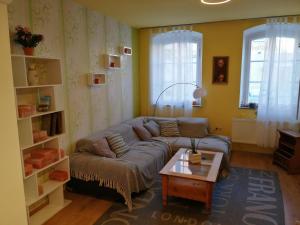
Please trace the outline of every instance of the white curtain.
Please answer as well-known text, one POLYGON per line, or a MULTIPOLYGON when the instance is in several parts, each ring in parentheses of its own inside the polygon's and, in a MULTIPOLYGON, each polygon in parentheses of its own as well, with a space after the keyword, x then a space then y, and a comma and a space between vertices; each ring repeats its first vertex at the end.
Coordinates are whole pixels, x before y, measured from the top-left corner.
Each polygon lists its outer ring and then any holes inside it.
POLYGON ((266 26, 266 42, 265 57, 263 69, 262 85, 261 86, 258 107, 257 122, 258 120, 257 135, 257 145, 264 147, 269 147, 274 148, 277 143, 277 129, 282 128, 288 128, 292 129, 296 127, 297 123, 297 115, 299 88, 300 66, 300 25, 283 22, 270 21, 266 26))
POLYGON ((202 37, 201 33, 194 32, 190 30, 178 30, 161 33, 157 33, 152 36, 151 44, 150 75, 150 110, 152 115, 155 103, 161 92, 171 85, 176 84, 163 93, 160 97, 156 109, 155 116, 186 116, 191 115, 193 98, 193 92, 196 87, 190 84, 181 84, 184 83, 191 83, 201 86, 201 57, 202 37))

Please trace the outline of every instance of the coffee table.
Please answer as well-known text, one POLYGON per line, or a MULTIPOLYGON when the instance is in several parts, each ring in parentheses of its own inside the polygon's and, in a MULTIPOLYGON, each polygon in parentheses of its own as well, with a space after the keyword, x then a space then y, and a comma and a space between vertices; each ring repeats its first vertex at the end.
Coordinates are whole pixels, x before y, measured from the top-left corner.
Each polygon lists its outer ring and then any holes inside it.
POLYGON ((202 154, 202 159, 200 164, 193 164, 189 163, 188 159, 187 148, 181 148, 170 160, 160 172, 160 174, 162 177, 162 190, 163 206, 167 206, 167 200, 168 196, 172 196, 184 198, 204 202, 206 210, 210 212, 211 208, 213 186, 217 179, 223 155, 223 153, 219 152, 206 151, 202 150, 196 150, 202 154))

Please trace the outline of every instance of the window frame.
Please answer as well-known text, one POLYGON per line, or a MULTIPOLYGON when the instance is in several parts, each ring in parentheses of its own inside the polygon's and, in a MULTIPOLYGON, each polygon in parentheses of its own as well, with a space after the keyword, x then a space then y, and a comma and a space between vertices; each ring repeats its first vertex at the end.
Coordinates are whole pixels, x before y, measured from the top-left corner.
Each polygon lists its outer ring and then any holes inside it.
MULTIPOLYGON (((202 83, 203 77, 202 79, 203 57, 203 34, 200 32, 190 30, 186 30, 186 32, 191 32, 192 37, 192 41, 189 43, 193 43, 197 45, 197 59, 195 65, 196 63, 196 82, 195 84, 200 87, 202 87, 202 83)), ((178 32, 179 30, 173 30, 163 33, 158 33, 153 36, 151 41, 152 43, 154 39, 158 38, 159 35, 169 35, 169 34, 174 32, 178 32)), ((155 104, 155 100, 152 91, 152 87, 150 87, 151 92, 150 95, 150 100, 152 105, 155 104)), ((197 99, 197 104, 191 106, 201 106, 201 99, 197 99)), ((165 45, 172 44, 176 43, 173 41, 169 40, 169 41, 165 43, 165 45)), ((150 76, 152 76, 152 65, 150 65, 150 76)), ((152 82, 153 77, 150 77, 150 85, 153 85, 152 82)), ((184 32, 184 30, 180 30, 181 31, 179 32, 184 32)), ((150 60, 152 60, 151 57, 152 57, 150 54, 150 60)), ((152 52, 152 47, 151 45, 151 51, 149 52, 152 52)), ((192 95, 191 98, 193 99, 192 95)))
POLYGON ((241 76, 240 91, 239 108, 249 108, 249 104, 248 100, 249 88, 250 75, 251 53, 251 43, 253 40, 265 38, 266 36, 266 25, 264 24, 251 28, 250 28, 244 31, 243 36, 242 60, 241 69, 241 76), (244 105, 246 103, 248 106, 244 105))

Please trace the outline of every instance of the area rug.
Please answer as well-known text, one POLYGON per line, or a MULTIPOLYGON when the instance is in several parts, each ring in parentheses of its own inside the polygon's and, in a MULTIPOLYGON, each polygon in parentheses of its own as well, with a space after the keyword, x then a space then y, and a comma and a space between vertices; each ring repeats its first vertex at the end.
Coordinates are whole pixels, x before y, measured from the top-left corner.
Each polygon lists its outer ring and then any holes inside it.
POLYGON ((219 180, 214 187, 212 208, 211 213, 207 213, 204 208, 204 204, 199 202, 177 198, 169 197, 168 202, 168 206, 164 208, 162 205, 161 186, 161 180, 159 175, 152 187, 148 190, 135 196, 133 202, 133 211, 129 213, 126 206, 122 203, 118 202, 114 202, 112 206, 94 225, 244 225, 284 225, 284 210, 281 190, 278 177, 274 172, 232 167, 228 177, 219 180))

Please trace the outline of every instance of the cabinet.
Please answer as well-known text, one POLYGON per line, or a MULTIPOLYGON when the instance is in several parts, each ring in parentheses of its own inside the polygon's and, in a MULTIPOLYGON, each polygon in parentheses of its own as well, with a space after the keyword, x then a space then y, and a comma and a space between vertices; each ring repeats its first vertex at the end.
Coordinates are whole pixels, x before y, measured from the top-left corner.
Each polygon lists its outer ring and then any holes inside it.
POLYGON ((18 131, 19 135, 20 152, 22 161, 24 188, 28 219, 29 225, 42 224, 60 210, 70 203, 71 201, 64 199, 64 184, 70 179, 69 158, 63 149, 62 143, 65 130, 65 120, 63 98, 60 97, 63 91, 61 68, 61 64, 59 59, 19 55, 12 55, 12 65, 16 107, 18 131))
POLYGON ((273 159, 273 163, 278 165, 282 167, 288 171, 288 173, 294 174, 295 173, 300 173, 300 133, 294 131, 288 130, 278 130, 279 134, 280 134, 279 143, 278 149, 274 152, 273 159))

